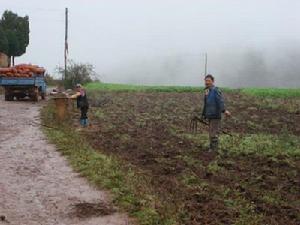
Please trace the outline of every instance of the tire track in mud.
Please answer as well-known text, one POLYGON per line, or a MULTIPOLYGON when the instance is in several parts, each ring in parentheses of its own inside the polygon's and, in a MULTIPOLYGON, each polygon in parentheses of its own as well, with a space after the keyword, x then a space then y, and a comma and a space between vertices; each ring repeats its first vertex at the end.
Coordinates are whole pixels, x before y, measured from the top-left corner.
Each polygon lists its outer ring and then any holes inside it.
POLYGON ((126 215, 114 212, 117 211, 112 207, 106 192, 97 190, 89 185, 87 182, 71 169, 65 159, 56 151, 55 146, 48 143, 40 128, 36 123, 40 123, 39 114, 41 104, 34 104, 30 102, 5 102, 0 95, 0 206, 0 224, 21 225, 100 225, 123 225, 128 224, 128 219, 126 215), (82 212, 89 212, 88 216, 79 214, 82 212))

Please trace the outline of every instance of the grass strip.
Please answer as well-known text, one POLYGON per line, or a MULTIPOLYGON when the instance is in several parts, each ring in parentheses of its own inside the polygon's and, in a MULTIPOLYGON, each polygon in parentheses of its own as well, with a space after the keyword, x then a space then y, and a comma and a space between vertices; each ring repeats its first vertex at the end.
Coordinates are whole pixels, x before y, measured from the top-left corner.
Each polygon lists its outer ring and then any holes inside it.
MULTIPOLYGON (((58 150, 67 158, 74 170, 84 176, 91 183, 97 187, 109 190, 112 195, 114 204, 115 204, 125 211, 132 217, 136 218, 139 224, 145 225, 164 224, 162 225, 177 224, 170 218, 162 217, 157 211, 155 206, 159 201, 152 192, 150 186, 147 182, 147 178, 140 174, 129 165, 125 165, 121 161, 114 157, 106 155, 92 148, 83 137, 74 131, 61 124, 54 124, 59 129, 44 129, 45 133, 51 142, 56 145, 58 150)), ((51 124, 50 121, 53 122, 53 107, 49 105, 42 110, 42 119, 44 124, 51 124)))

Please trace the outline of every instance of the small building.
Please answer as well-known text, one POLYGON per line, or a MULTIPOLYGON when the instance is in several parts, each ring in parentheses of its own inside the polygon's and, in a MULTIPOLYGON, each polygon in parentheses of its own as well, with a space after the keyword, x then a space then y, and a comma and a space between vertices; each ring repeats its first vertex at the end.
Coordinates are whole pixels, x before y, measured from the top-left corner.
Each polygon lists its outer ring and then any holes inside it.
POLYGON ((0 67, 8 67, 9 65, 9 59, 7 55, 3 53, 0 52, 0 67))

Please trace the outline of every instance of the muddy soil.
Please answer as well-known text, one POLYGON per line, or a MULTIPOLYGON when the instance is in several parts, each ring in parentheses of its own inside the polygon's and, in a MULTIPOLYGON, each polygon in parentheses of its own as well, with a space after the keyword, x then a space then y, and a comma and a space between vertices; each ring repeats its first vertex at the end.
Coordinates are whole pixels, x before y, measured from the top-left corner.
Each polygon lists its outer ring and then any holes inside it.
POLYGON ((8 224, 13 225, 72 225, 124 225, 129 223, 126 215, 117 212, 111 204, 107 193, 96 189, 88 184, 85 180, 72 170, 66 161, 56 150, 55 146, 49 144, 41 130, 40 123, 39 113, 42 103, 37 104, 29 102, 5 102, 0 95, 0 195, 0 224, 4 225, 8 224))
MULTIPOLYGON (((109 103, 90 110, 90 117, 95 131, 85 133, 94 147, 120 158, 138 167, 148 176, 157 196, 161 199, 162 205, 156 208, 163 215, 167 210, 179 215, 179 224, 194 225, 207 224, 211 225, 232 224, 246 224, 238 221, 254 220, 252 224, 268 224, 272 225, 285 224, 295 225, 300 223, 300 210, 298 198, 300 191, 300 159, 284 158, 271 159, 261 155, 248 155, 228 156, 215 153, 208 153, 204 146, 179 134, 191 135, 188 131, 190 113, 201 104, 201 95, 194 93, 103 93, 98 97, 110 99, 109 103)), ((299 115, 278 109, 270 109, 262 107, 250 99, 235 93, 225 95, 230 106, 229 110, 234 114, 234 119, 228 119, 224 121, 224 128, 234 133, 245 134, 261 133, 278 135, 285 133, 300 136, 300 126, 294 126, 300 123, 299 115)), ((205 126, 199 125, 199 133, 205 133, 207 129, 205 126)), ((90 102, 95 105, 94 98, 90 102)))

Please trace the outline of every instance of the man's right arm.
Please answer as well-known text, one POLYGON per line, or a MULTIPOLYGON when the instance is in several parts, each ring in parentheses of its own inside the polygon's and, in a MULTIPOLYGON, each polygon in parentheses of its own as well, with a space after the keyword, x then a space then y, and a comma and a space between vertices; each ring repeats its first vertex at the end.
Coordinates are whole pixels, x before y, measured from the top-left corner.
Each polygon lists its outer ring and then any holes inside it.
POLYGON ((76 93, 70 96, 70 98, 75 99, 79 96, 80 96, 80 92, 76 92, 76 93))
POLYGON ((219 108, 223 114, 224 113, 226 116, 230 116, 231 114, 228 110, 227 111, 225 107, 224 98, 222 92, 218 89, 216 90, 217 94, 216 95, 217 101, 219 108))

